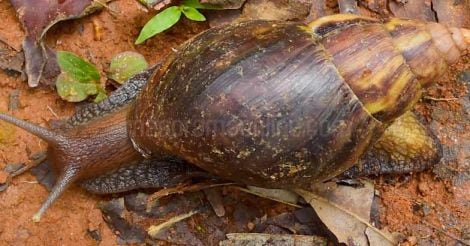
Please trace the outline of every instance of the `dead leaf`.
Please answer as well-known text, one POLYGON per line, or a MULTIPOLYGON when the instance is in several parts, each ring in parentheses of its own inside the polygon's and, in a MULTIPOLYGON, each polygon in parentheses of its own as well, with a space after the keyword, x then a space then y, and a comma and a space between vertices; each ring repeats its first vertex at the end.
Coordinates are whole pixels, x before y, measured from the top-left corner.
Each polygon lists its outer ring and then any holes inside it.
POLYGON ((368 10, 378 14, 381 16, 389 17, 390 13, 387 6, 388 5, 388 1, 386 0, 366 0, 364 1, 360 1, 359 4, 363 7, 364 7, 368 10))
POLYGON ((251 186, 247 187, 250 189, 241 188, 243 187, 234 186, 233 188, 235 188, 241 191, 265 198, 282 203, 289 205, 294 207, 301 208, 301 206, 297 205, 297 195, 294 193, 290 191, 279 189, 268 189, 257 187, 251 186))
POLYGON ((466 0, 459 1, 455 0, 432 0, 433 8, 437 15, 438 22, 446 24, 450 26, 463 27, 470 28, 470 1, 466 0))
POLYGON ((255 245, 295 245, 300 246, 307 245, 311 246, 318 245, 327 245, 327 240, 324 238, 316 236, 296 235, 279 235, 275 234, 253 233, 231 233, 226 235, 228 239, 220 242, 219 245, 222 246, 232 246, 255 245))
POLYGON ((49 61, 50 58, 55 56, 53 52, 43 44, 42 39, 49 28, 58 22, 65 20, 79 18, 89 14, 103 7, 103 4, 111 0, 94 1, 96 0, 37 0, 33 1, 19 0, 10 0, 16 11, 26 33, 26 36, 23 42, 23 49, 25 56, 25 69, 28 79, 28 83, 30 87, 34 87, 38 85, 42 77, 44 72, 51 73, 55 70, 56 65, 53 60, 49 61))
POLYGON ((126 211, 124 203, 124 198, 121 197, 107 202, 103 202, 99 204, 99 208, 104 215, 104 219, 107 224, 115 231, 120 240, 122 244, 136 244, 143 243, 145 239, 145 233, 142 228, 139 227, 130 223, 126 220, 124 215, 126 211))
POLYGON ((200 3, 205 4, 209 4, 214 5, 223 9, 237 9, 241 8, 246 1, 247 0, 200 0, 200 3))
POLYGON ((436 21, 435 14, 432 9, 432 5, 431 0, 412 0, 405 3, 394 1, 389 1, 389 7, 391 11, 395 17, 412 19, 416 19, 426 21, 436 21))
POLYGON ((311 6, 309 12, 308 16, 305 18, 304 22, 307 23, 311 22, 323 16, 328 15, 327 8, 325 0, 315 0, 317 1, 313 1, 311 6))
POLYGON ((223 202, 223 199, 219 189, 211 188, 209 189, 204 189, 203 191, 206 197, 209 202, 215 213, 218 217, 222 217, 225 216, 226 211, 225 210, 223 202))
POLYGON ((370 214, 374 193, 374 188, 372 184, 366 181, 363 188, 354 188, 347 186, 340 186, 333 182, 319 185, 314 187, 314 191, 296 190, 296 192, 304 198, 315 210, 321 220, 337 238, 340 243, 359 245, 396 245, 397 241, 390 233, 380 230, 374 227, 369 223, 370 219, 370 214))
POLYGON ((12 47, 11 47, 7 44, 1 41, 0 42, 0 69, 14 71, 19 73, 23 75, 23 70, 24 56, 23 52, 19 52, 17 51, 12 47))
POLYGON ((276 0, 272 1, 266 0, 248 0, 245 4, 243 10, 241 18, 246 19, 254 19, 277 20, 302 20, 306 18, 312 5, 312 1, 300 0, 276 0))
POLYGON ((283 201, 286 203, 297 204, 299 196, 293 192, 287 190, 279 189, 268 189, 259 187, 251 186, 246 187, 251 191, 255 193, 262 194, 266 197, 278 200, 283 201))
POLYGON ((210 11, 206 13, 205 14, 211 28, 223 25, 229 24, 238 20, 238 19, 241 15, 242 10, 240 9, 231 9, 227 10, 210 11))
POLYGON ((155 10, 159 10, 163 8, 173 2, 170 0, 138 0, 139 2, 148 8, 154 8, 155 10))

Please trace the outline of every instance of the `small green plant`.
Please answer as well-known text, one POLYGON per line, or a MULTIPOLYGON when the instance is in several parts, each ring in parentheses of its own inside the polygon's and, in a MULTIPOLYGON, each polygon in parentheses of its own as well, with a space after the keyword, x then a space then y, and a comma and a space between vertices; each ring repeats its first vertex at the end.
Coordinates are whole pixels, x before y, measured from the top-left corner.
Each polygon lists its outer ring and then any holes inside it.
POLYGON ((57 51, 57 61, 61 70, 61 72, 56 81, 56 86, 59 96, 63 99, 70 102, 80 102, 92 95, 96 95, 94 101, 97 102, 101 101, 107 97, 106 92, 100 84, 100 75, 96 67, 73 53, 64 51, 57 51))
POLYGON ((181 14, 183 14, 189 19, 195 21, 204 21, 207 19, 197 9, 218 9, 211 5, 206 4, 202 4, 197 0, 184 0, 180 6, 174 6, 167 8, 156 15, 145 24, 140 33, 134 44, 141 44, 146 40, 168 29, 178 22, 181 17, 181 14))

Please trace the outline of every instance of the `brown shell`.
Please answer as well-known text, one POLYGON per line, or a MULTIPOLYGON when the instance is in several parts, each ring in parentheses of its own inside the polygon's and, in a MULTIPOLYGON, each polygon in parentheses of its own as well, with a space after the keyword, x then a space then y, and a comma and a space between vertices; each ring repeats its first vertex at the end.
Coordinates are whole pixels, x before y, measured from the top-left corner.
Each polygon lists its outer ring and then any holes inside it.
POLYGON ((264 21, 253 21, 209 30, 188 43, 157 72, 150 83, 139 96, 130 116, 129 126, 131 138, 137 148, 146 153, 177 156, 219 176, 249 184, 267 187, 298 187, 330 178, 342 172, 354 164, 370 143, 382 130, 381 124, 368 113, 341 76, 318 40, 303 27, 298 25, 264 21))
POLYGON ((384 128, 412 107, 420 97, 422 88, 428 85, 430 80, 438 75, 460 55, 467 32, 463 30, 451 30, 442 25, 392 19, 383 24, 376 19, 354 15, 334 15, 321 18, 307 25, 266 21, 250 21, 209 30, 185 44, 178 53, 168 59, 139 96, 130 115, 129 134, 135 146, 143 153, 156 156, 176 156, 219 176, 253 185, 282 188, 303 186, 328 179, 344 171, 356 163, 367 147, 380 137, 384 128), (423 62, 421 55, 427 58, 423 62))

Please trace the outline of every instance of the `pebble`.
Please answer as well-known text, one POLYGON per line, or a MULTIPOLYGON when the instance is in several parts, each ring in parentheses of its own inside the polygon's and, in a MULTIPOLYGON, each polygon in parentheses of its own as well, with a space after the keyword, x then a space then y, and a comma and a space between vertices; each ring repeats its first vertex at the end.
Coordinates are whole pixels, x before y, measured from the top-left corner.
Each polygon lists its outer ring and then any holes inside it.
POLYGON ((418 241, 416 236, 409 236, 407 239, 407 241, 409 244, 411 246, 417 245, 418 241))
POLYGON ((420 182, 418 185, 418 190, 421 194, 421 195, 425 196, 429 194, 430 192, 430 188, 427 182, 420 182))

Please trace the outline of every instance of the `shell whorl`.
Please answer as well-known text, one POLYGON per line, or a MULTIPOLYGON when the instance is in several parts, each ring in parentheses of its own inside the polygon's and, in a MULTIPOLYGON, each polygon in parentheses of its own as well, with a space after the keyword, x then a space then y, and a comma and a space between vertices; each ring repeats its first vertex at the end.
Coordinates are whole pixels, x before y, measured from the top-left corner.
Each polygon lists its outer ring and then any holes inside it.
POLYGON ((422 88, 429 86, 433 80, 440 76, 447 70, 448 66, 456 62, 462 54, 468 51, 470 44, 469 29, 450 28, 438 23, 427 23, 414 20, 408 20, 393 18, 385 22, 372 18, 348 14, 341 14, 321 18, 309 24, 308 28, 317 38, 331 56, 333 62, 345 80, 370 113, 378 119, 384 122, 392 121, 411 108, 421 95, 422 88))

